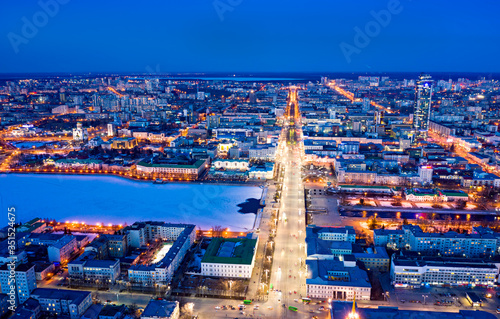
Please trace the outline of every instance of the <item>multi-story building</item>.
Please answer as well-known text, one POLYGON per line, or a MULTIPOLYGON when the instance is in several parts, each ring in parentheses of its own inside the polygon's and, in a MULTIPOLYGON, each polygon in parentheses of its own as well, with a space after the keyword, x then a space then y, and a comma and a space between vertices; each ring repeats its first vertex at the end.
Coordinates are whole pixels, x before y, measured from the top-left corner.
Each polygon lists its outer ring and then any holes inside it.
MULTIPOLYGON (((385 248, 380 246, 376 246, 372 248, 368 248, 364 251, 360 251, 354 250, 353 254, 357 261, 359 261, 363 263, 365 267, 368 271, 378 270, 380 272, 386 272, 390 270, 390 259, 385 248)), ((356 245, 355 248, 361 248, 356 245)))
POLYGON ((177 224, 154 221, 148 221, 146 222, 137 222, 123 229, 123 233, 127 234, 127 245, 130 247, 137 248, 144 246, 148 243, 156 240, 171 241, 176 241, 186 228, 191 229, 195 225, 183 224, 177 224))
POLYGON ((109 258, 120 258, 125 257, 128 251, 127 235, 106 235, 105 236, 107 240, 107 249, 109 258))
POLYGON ((147 162, 143 161, 138 163, 136 167, 138 173, 143 173, 150 174, 154 173, 159 174, 170 178, 174 178, 197 179, 208 167, 208 163, 209 157, 204 160, 199 160, 190 162, 182 163, 155 163, 147 162))
POLYGON ((77 250, 77 241, 75 236, 71 235, 60 234, 44 233, 32 233, 25 237, 21 240, 23 245, 30 244, 36 245, 47 246, 47 250, 50 262, 65 262, 69 261, 71 254, 77 250))
POLYGON ((10 310, 9 309, 10 303, 8 302, 9 298, 9 296, 8 295, 4 293, 0 293, 0 318, 4 317, 10 310))
POLYGON ((9 246, 9 241, 7 240, 0 241, 0 265, 2 265, 13 262, 17 264, 24 263, 28 262, 26 251, 22 247, 23 235, 20 233, 16 233, 15 238, 16 236, 16 250, 12 251, 9 246))
POLYGON ((415 90, 415 105, 413 117, 413 128, 418 135, 426 135, 429 128, 429 122, 431 109, 431 105, 433 86, 433 82, 430 75, 420 74, 415 90))
POLYGON ((212 166, 216 169, 236 170, 241 171, 247 171, 249 168, 249 163, 247 160, 229 159, 218 159, 213 161, 212 166))
POLYGON ((342 141, 338 146, 338 150, 344 154, 357 154, 359 153, 360 143, 357 141, 342 141))
POLYGON ((487 233, 459 234, 453 231, 445 233, 429 233, 423 232, 419 226, 413 225, 403 225, 402 233, 398 230, 378 230, 374 231, 374 243, 377 245, 384 245, 393 248, 405 248, 411 251, 416 251, 425 254, 432 254, 439 253, 444 256, 482 257, 492 256, 497 255, 499 246, 498 242, 500 237, 497 233, 487 233))
POLYGON ((446 202, 457 201, 459 200, 466 201, 470 200, 468 194, 463 191, 459 190, 435 189, 412 188, 410 189, 406 189, 404 193, 406 200, 416 202, 435 202, 439 201, 446 202))
POLYGON ((251 159, 266 160, 273 160, 275 159, 276 151, 276 146, 269 144, 265 144, 261 145, 256 145, 250 148, 249 151, 249 158, 251 159))
POLYGON ((340 300, 370 300, 371 286, 367 273, 356 266, 355 258, 345 259, 341 261, 336 258, 333 260, 307 260, 306 264, 308 271, 308 276, 306 280, 307 292, 307 296, 314 298, 340 300))
POLYGON ((415 318, 438 319, 442 318, 459 319, 494 319, 497 317, 493 314, 485 311, 475 310, 460 310, 457 312, 451 312, 447 309, 442 311, 430 310, 426 307, 419 307, 414 310, 407 310, 399 309, 396 307, 379 306, 367 307, 358 307, 354 305, 356 316, 351 315, 353 307, 353 302, 339 302, 332 299, 329 318, 350 318, 354 317, 361 318, 415 318))
POLYGON ((132 149, 138 145, 138 140, 134 137, 114 137, 106 142, 103 146, 106 145, 105 147, 112 149, 132 149))
POLYGON ((469 259, 429 258, 425 259, 423 258, 417 259, 398 256, 393 258, 391 265, 391 272, 390 272, 392 284, 397 287, 401 287, 418 288, 425 285, 473 285, 492 286, 496 285, 496 280, 498 273, 498 268, 493 264, 489 264, 483 261, 476 261, 469 259))
POLYGON ((66 235, 55 243, 47 247, 48 257, 49 257, 49 261, 53 262, 57 262, 66 263, 70 260, 71 255, 77 250, 77 242, 75 236, 70 235, 66 235))
POLYGON ((135 223, 132 225, 128 226, 123 229, 123 234, 124 232, 127 236, 127 243, 128 247, 134 248, 138 248, 146 245, 148 240, 148 236, 146 232, 146 224, 144 223, 135 223))
POLYGON ((121 319, 124 315, 127 309, 125 305, 121 304, 123 305, 117 306, 119 305, 108 305, 104 306, 102 310, 99 313, 99 319, 121 319))
POLYGON ((316 234, 317 238, 324 240, 333 241, 346 241, 354 243, 356 239, 356 234, 354 229, 352 226, 336 227, 321 227, 313 225, 309 225, 307 229, 307 233, 308 237, 316 234))
POLYGON ((36 299, 30 298, 22 304, 17 307, 14 314, 12 318, 21 319, 37 319, 41 318, 42 309, 40 304, 36 299))
POLYGON ((337 256, 350 255, 352 252, 356 234, 354 228, 349 226, 343 227, 320 227, 313 225, 309 225, 306 229, 306 244, 307 260, 333 260, 337 256))
POLYGON ((255 165, 251 167, 248 173, 248 177, 251 179, 257 180, 261 180, 272 179, 274 176, 274 169, 275 167, 274 162, 267 162, 263 165, 255 165))
POLYGON ((29 243, 29 244, 40 245, 46 246, 53 245, 63 238, 65 236, 64 234, 42 233, 32 233, 23 239, 23 244, 25 245, 29 243))
POLYGON ((226 277, 249 278, 251 277, 254 265, 257 246, 258 244, 258 238, 256 235, 256 239, 250 238, 213 238, 208 247, 205 254, 202 259, 201 264, 201 272, 203 276, 226 277))
POLYGON ((133 265, 128 271, 129 281, 134 284, 138 284, 147 286, 156 284, 161 285, 167 285, 172 278, 175 271, 179 266, 186 253, 195 241, 196 235, 195 225, 160 223, 152 222, 137 224, 131 226, 139 226, 125 230, 128 232, 133 229, 134 236, 142 233, 137 229, 142 228, 143 241, 147 242, 154 239, 171 240, 176 240, 161 261, 156 264, 148 265, 133 265))
POLYGON ((109 284, 114 284, 116 280, 120 274, 120 264, 119 260, 77 260, 69 263, 68 266, 68 270, 69 278, 78 280, 82 280, 88 282, 95 283, 99 282, 109 284))
MULTIPOLYGON (((15 289, 16 297, 16 305, 24 303, 31 295, 33 291, 37 286, 36 282, 35 267, 34 265, 24 264, 20 264, 15 267, 15 279, 16 291, 15 289)), ((10 286, 14 284, 13 281, 14 277, 11 277, 11 269, 8 263, 4 265, 0 266, 0 284, 2 293, 10 294, 10 286)))
POLYGON ((151 299, 141 315, 140 319, 178 319, 180 315, 179 303, 176 301, 157 300, 151 299))
POLYGON ((39 301, 42 309, 42 313, 58 316, 61 315, 65 315, 70 316, 71 319, 79 319, 92 304, 91 292, 87 291, 67 290, 44 288, 37 288, 32 293, 31 297, 39 301))
POLYGON ((372 184, 376 183, 377 176, 377 172, 369 171, 347 170, 342 168, 337 171, 337 178, 339 183, 353 183, 368 184, 372 184))
POLYGON ((374 229, 374 245, 377 246, 387 247, 393 249, 403 249, 406 245, 405 234, 403 230, 374 229))

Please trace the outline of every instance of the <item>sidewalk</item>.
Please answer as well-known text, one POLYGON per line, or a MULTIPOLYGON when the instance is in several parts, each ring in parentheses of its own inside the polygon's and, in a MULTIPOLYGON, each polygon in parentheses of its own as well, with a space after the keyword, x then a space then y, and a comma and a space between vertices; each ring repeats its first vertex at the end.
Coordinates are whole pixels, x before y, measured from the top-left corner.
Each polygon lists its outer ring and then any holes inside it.
POLYGON ((265 191, 266 196, 265 201, 266 205, 263 209, 261 218, 260 219, 260 225, 255 225, 255 228, 260 228, 259 237, 259 242, 256 255, 255 262, 255 266, 251 277, 246 296, 247 296, 247 299, 253 299, 258 300, 258 294, 263 263, 263 261, 265 254, 265 246, 270 234, 270 226, 269 226, 272 209, 272 205, 274 204, 274 196, 276 188, 273 182, 267 187, 267 192, 265 191))

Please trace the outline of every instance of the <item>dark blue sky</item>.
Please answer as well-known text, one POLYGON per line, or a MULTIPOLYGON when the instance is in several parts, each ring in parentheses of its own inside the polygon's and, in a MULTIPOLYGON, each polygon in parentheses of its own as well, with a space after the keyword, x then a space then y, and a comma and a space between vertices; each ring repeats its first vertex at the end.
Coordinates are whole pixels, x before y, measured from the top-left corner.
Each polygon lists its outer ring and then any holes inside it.
MULTIPOLYGON (((246 0, 146 0, 142 1, 64 0, 55 13, 45 14, 38 1, 25 0, 21 1, 3 1, 0 13, 0 72, 252 72, 340 72, 443 71, 500 72, 500 0, 470 1, 400 0, 396 7, 397 0, 316 0, 312 1, 246 0), (384 10, 392 5, 393 11, 386 26, 380 26, 370 12, 384 10), (363 31, 367 26, 371 35, 368 43, 355 42, 356 26, 363 31), (35 21, 35 29, 27 27, 35 21)), ((51 3, 58 0, 41 0, 40 3, 51 3)))

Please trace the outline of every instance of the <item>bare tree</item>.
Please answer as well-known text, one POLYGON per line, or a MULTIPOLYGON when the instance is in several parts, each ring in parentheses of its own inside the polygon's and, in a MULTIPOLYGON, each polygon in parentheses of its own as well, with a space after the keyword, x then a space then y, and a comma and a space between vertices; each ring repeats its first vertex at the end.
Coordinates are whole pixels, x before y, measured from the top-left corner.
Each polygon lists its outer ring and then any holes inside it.
POLYGON ((223 233, 224 229, 219 225, 217 225, 212 227, 212 237, 217 238, 223 237, 223 233))

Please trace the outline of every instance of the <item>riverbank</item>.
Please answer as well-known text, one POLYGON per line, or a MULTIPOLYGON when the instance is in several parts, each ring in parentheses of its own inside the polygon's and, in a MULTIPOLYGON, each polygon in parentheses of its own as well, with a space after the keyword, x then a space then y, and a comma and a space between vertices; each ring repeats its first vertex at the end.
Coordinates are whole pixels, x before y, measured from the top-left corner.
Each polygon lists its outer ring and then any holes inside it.
MULTIPOLYGON (((158 179, 155 177, 143 176, 135 175, 131 172, 111 171, 95 170, 87 169, 83 170, 67 169, 11 169, 7 171, 0 171, 0 175, 5 174, 41 174, 56 175, 79 176, 113 176, 140 182, 153 182, 158 179)), ((172 183, 183 183, 214 184, 224 186, 244 185, 247 186, 260 186, 264 185, 266 181, 259 181, 255 180, 245 181, 217 181, 193 179, 164 179, 166 183, 160 185, 172 183)))
POLYGON ((59 174, 52 174, 0 174, 0 201, 2 210, 7 211, 8 207, 16 207, 17 222, 24 222, 39 216, 62 221, 76 221, 88 224, 131 224, 137 221, 157 220, 170 222, 195 224, 203 229, 209 229, 214 226, 223 226, 239 232, 252 228, 256 214, 239 214, 239 204, 245 203, 248 199, 261 199, 263 188, 246 185, 224 185, 200 182, 170 182, 166 184, 155 184, 111 175, 59 174))

